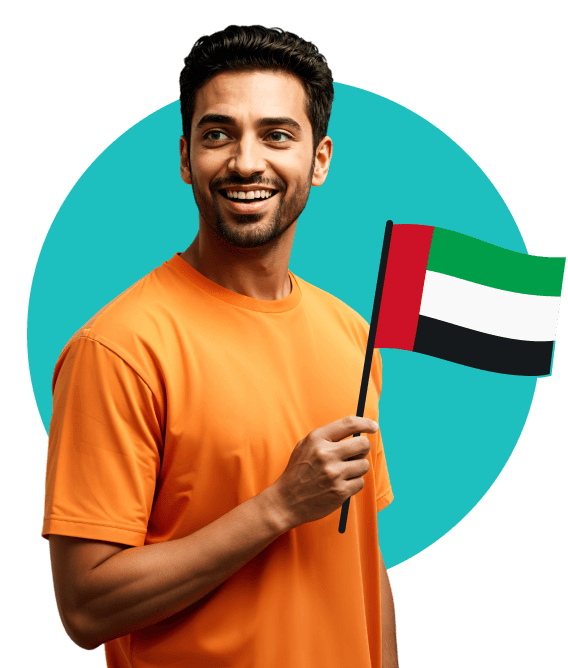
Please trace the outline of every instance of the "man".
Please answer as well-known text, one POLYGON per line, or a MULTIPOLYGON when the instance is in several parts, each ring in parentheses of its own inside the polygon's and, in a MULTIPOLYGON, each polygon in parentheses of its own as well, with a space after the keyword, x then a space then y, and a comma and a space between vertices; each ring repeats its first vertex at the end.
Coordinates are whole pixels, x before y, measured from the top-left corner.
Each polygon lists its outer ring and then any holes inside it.
POLYGON ((378 543, 376 513, 393 499, 376 419, 381 380, 380 358, 376 355, 364 418, 350 417, 359 386, 369 326, 346 305, 287 271, 294 233, 311 188, 325 182, 333 147, 326 133, 333 96, 331 72, 317 48, 292 34, 258 26, 232 27, 196 42, 180 78, 183 132, 180 144, 182 179, 192 187, 199 212, 199 233, 187 250, 164 263, 106 306, 69 341, 56 365, 47 472, 46 511, 42 536, 49 536, 56 597, 63 624, 73 641, 87 650, 104 643, 109 667, 146 666, 321 668, 397 666, 393 602, 378 543), (353 495, 346 534, 338 534, 340 506, 353 495))

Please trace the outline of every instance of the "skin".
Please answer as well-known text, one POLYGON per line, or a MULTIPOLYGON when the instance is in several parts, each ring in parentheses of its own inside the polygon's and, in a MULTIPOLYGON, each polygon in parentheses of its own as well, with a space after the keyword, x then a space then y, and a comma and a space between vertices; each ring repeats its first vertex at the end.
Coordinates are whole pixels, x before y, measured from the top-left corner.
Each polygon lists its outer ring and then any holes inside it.
POLYGON ((322 185, 327 175, 332 154, 332 140, 325 136, 314 150, 311 125, 306 112, 305 91, 297 77, 280 72, 220 73, 198 91, 192 125, 189 156, 186 139, 182 137, 180 141, 182 179, 192 186, 199 212, 199 233, 182 257, 207 278, 237 293, 264 300, 282 299, 291 292, 288 267, 297 220, 307 201, 310 187, 322 185), (243 215, 219 193, 223 187, 258 189, 263 185, 278 190, 261 212, 243 215), (233 123, 199 122, 210 115, 234 118, 233 123), (292 122, 263 124, 262 119, 288 119, 292 122))
MULTIPOLYGON (((331 139, 326 136, 314 148, 312 128, 306 112, 306 98, 301 82, 288 73, 259 71, 251 73, 224 73, 217 76, 201 90, 195 107, 189 146, 184 136, 180 139, 181 178, 192 187, 199 212, 199 233, 182 257, 202 274, 230 290, 259 299, 281 299, 289 294, 288 265, 298 218, 307 203, 310 186, 321 186, 327 177, 333 148, 331 139), (262 212, 244 214, 236 211, 220 194, 221 190, 252 186, 279 189, 262 212), (290 118, 291 123, 262 124, 261 118, 290 118), (212 116, 231 118, 222 122, 212 116)), ((383 640, 383 666, 390 668, 398 666, 393 598, 387 573, 381 553, 380 557, 383 640)))

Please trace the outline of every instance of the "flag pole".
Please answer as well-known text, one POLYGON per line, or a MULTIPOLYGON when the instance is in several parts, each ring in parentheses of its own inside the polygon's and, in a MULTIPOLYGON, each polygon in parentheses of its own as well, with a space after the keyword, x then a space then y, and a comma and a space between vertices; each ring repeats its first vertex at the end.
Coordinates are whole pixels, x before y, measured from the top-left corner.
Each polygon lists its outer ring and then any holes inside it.
MULTIPOLYGON (((373 355, 374 351, 378 320, 386 270, 387 261, 389 250, 393 226, 393 222, 389 219, 386 224, 374 301, 365 358, 356 417, 363 417, 373 355)), ((343 534, 345 531, 350 501, 350 497, 343 502, 339 525, 339 533, 343 534)), ((354 438, 361 434, 354 434, 354 438)))

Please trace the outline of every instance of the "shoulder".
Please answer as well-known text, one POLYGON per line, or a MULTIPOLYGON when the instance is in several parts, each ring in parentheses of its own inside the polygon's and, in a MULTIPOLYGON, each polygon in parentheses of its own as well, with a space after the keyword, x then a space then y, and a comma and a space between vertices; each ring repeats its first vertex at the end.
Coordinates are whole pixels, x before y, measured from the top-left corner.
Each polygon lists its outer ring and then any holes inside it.
POLYGON ((365 319, 354 309, 344 302, 330 293, 294 275, 300 287, 307 309, 321 317, 324 315, 332 319, 338 324, 346 328, 351 332, 366 345, 369 329, 369 325, 365 319))
MULTIPOLYGON (((98 344, 119 357, 144 378, 149 365, 154 366, 155 351, 160 348, 164 338, 172 327, 176 326, 175 306, 179 304, 180 280, 167 261, 141 278, 104 306, 70 338, 59 356, 58 367, 71 351, 86 339, 98 344)), ((188 307, 190 299, 184 299, 188 307)))
MULTIPOLYGON (((326 317, 330 318, 335 326, 339 324, 350 337, 356 342, 364 355, 366 351, 370 327, 368 322, 354 309, 347 304, 330 293, 323 290, 294 275, 299 284, 306 302, 306 306, 309 311, 315 314, 315 317, 322 318, 326 317)), ((372 376, 379 393, 382 383, 382 359, 379 349, 375 348, 373 352, 372 376)))

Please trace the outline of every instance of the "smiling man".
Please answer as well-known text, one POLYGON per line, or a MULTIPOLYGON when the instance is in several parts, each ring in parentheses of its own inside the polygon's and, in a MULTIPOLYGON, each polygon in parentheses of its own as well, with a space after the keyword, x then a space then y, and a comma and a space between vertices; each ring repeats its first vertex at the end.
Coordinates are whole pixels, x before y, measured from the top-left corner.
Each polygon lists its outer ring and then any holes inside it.
POLYGON ((376 351, 364 418, 351 416, 359 388, 368 331, 366 322, 345 304, 288 271, 294 232, 312 187, 325 183, 333 149, 327 130, 333 96, 332 73, 316 47, 293 34, 257 26, 233 26, 198 41, 187 58, 180 78, 183 133, 180 144, 182 180, 191 185, 199 212, 199 231, 192 244, 136 283, 93 317, 66 345, 55 368, 53 417, 50 428, 43 537, 49 538, 56 598, 64 628, 77 644, 89 650, 104 643, 109 668, 172 666, 251 668, 396 668, 397 662, 393 600, 378 543, 376 514, 393 500, 377 418, 381 379, 380 356, 376 351), (346 534, 338 533, 341 504, 352 495, 346 534))

